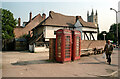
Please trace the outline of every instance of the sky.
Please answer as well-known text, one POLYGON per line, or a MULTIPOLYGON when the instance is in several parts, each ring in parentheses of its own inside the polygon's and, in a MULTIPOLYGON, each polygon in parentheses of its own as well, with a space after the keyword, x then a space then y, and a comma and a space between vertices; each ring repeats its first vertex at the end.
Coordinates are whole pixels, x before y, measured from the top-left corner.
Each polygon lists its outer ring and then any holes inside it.
POLYGON ((1 0, 2 4, 2 8, 9 10, 14 14, 14 18, 18 19, 20 17, 22 22, 30 20, 29 19, 29 13, 32 12, 32 17, 33 17, 40 13, 40 14, 44 13, 48 16, 49 15, 49 11, 52 11, 66 15, 73 16, 82 16, 83 20, 87 21, 87 12, 88 10, 90 15, 93 8, 95 14, 96 10, 97 10, 98 14, 98 22, 100 30, 101 31, 109 31, 110 26, 116 22, 116 15, 114 11, 110 10, 110 8, 114 8, 114 9, 118 10, 118 3, 120 0, 1 0))
MULTIPOLYGON (((119 16, 118 14, 118 21, 120 24, 120 12, 118 12, 119 16)), ((118 11, 120 11, 120 2, 119 0, 118 7, 118 11)))

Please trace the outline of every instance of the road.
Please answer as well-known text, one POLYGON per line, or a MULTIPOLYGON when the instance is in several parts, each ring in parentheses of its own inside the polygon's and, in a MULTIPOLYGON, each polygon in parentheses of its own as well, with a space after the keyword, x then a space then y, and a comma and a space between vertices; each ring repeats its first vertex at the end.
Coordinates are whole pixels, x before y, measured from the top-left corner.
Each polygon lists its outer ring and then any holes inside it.
MULTIPOLYGON (((118 70, 118 52, 120 52, 120 49, 114 49, 114 51, 112 55, 112 61, 111 65, 109 65, 106 63, 106 59, 104 59, 102 54, 93 55, 81 57, 80 60, 79 60, 72 62, 68 62, 61 64, 63 63, 53 63, 48 61, 49 55, 49 53, 48 52, 40 53, 31 53, 22 51, 20 52, 3 52, 2 55, 3 59, 2 74, 3 77, 93 77, 106 76, 115 72, 118 70)), ((119 75, 114 75, 117 76, 119 75)))

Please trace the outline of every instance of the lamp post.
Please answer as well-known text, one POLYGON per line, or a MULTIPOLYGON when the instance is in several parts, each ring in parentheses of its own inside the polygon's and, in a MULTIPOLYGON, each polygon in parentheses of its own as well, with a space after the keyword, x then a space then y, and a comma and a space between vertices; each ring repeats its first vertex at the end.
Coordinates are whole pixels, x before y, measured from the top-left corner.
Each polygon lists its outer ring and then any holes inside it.
POLYGON ((104 35, 104 41, 105 39, 106 34, 104 32, 103 37, 104 35))
POLYGON ((114 10, 116 12, 116 26, 117 24, 116 28, 116 32, 117 40, 117 46, 118 44, 118 20, 117 16, 118 12, 120 12, 120 11, 115 10, 116 9, 110 8, 110 10, 114 10))

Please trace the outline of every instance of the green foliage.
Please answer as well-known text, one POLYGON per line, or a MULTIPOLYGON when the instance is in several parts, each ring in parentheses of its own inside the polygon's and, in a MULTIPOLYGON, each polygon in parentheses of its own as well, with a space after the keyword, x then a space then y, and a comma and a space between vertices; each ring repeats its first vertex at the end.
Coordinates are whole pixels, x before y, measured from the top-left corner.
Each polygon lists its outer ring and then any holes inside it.
POLYGON ((103 34, 107 34, 107 32, 106 31, 102 31, 99 35, 98 33, 98 40, 104 40, 104 38, 103 34))
POLYGON ((109 31, 106 35, 106 39, 109 40, 114 40, 114 34, 110 32, 109 31))
MULTIPOLYGON (((111 25, 109 32, 113 34, 114 36, 114 40, 116 44, 117 39, 116 35, 117 29, 116 31, 117 24, 112 24, 114 25, 111 25)), ((120 34, 120 28, 119 30, 120 26, 120 22, 118 25, 118 40, 120 43, 120 38, 119 40, 120 34)))
POLYGON ((14 13, 12 13, 8 10, 4 9, 0 9, 1 13, 2 21, 1 19, 2 23, 2 39, 10 39, 14 37, 14 35, 13 31, 16 26, 17 23, 15 18, 14 20, 13 14, 14 13))
MULTIPOLYGON (((106 34, 106 40, 113 40, 113 41, 115 44, 117 40, 116 33, 116 29, 117 25, 115 24, 114 24, 110 26, 109 32, 104 31, 99 34, 98 37, 99 40, 104 40, 103 32, 104 33, 106 34)), ((119 30, 120 26, 120 22, 118 25, 118 38, 120 38, 120 28, 119 30)), ((120 39, 118 39, 118 40, 120 44, 120 39)))

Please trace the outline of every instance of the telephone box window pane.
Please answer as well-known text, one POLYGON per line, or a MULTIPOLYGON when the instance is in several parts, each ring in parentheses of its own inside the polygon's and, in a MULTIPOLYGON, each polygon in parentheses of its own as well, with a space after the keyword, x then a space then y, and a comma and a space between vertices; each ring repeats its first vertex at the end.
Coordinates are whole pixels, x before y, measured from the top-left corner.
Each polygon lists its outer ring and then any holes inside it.
POLYGON ((66 56, 70 56, 70 53, 65 53, 66 56))
POLYGON ((65 50, 66 49, 70 49, 70 47, 66 46, 65 50))
POLYGON ((68 38, 65 40, 68 42, 71 40, 68 38))
POLYGON ((70 58, 70 56, 65 56, 65 58, 70 58))
POLYGON ((71 45, 69 44, 64 45, 67 47, 68 47, 71 45))
POLYGON ((57 51, 57 56, 60 57, 61 57, 61 36, 58 36, 57 49, 58 53, 57 51))
POLYGON ((69 50, 65 50, 66 53, 71 51, 69 50))
POLYGON ((76 38, 76 56, 79 56, 79 52, 80 52, 79 48, 80 44, 80 37, 78 35, 76 38))
POLYGON ((65 39, 65 58, 70 58, 70 36, 66 36, 65 39))

